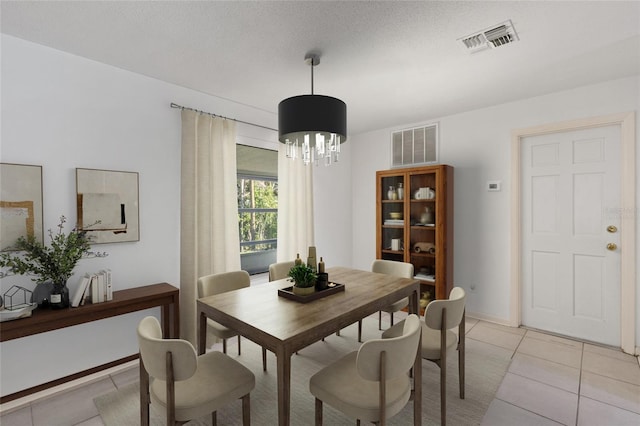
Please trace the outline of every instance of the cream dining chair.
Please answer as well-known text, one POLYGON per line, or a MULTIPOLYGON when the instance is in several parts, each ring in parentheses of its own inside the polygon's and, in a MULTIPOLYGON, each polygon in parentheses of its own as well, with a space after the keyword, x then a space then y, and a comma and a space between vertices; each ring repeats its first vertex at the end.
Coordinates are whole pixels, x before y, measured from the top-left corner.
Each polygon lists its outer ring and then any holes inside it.
POLYGON ((287 261, 283 262, 275 263, 269 265, 269 282, 274 281, 282 279, 287 278, 289 270, 295 265, 295 261, 287 261))
POLYGON ((310 392, 315 396, 315 426, 322 425, 322 416, 323 402, 351 417, 356 419, 359 426, 360 421, 373 422, 383 426, 386 420, 401 411, 410 399, 412 388, 409 373, 415 361, 420 339, 420 319, 416 314, 410 314, 404 322, 399 336, 389 339, 373 339, 363 343, 358 351, 353 352, 324 368, 311 377, 309 384, 310 392))
MULTIPOLYGON (((466 295, 464 289, 455 286, 451 292, 448 300, 434 300, 427 305, 422 328, 421 354, 423 358, 436 363, 440 368, 441 426, 446 425, 446 361, 449 350, 458 349, 459 391, 461 400, 465 398, 465 305, 466 295), (458 335, 451 330, 458 326, 458 335)), ((383 333, 382 338, 393 338, 401 334, 404 325, 400 322, 383 333)))
MULTIPOLYGON (((250 286, 250 276, 245 270, 235 271, 208 275, 199 278, 197 283, 198 293, 198 298, 210 296, 250 286)), ((223 353, 227 354, 227 339, 237 335, 238 341, 238 355, 241 355, 241 350, 240 335, 234 330, 226 327, 210 319, 207 319, 207 334, 210 334, 223 340, 223 353)))
POLYGON ((211 413, 213 426, 216 426, 216 414, 217 410, 235 400, 242 399, 242 411, 243 425, 250 426, 250 392, 255 388, 255 376, 250 370, 226 355, 216 351, 197 356, 195 348, 189 341, 178 339, 163 339, 160 325, 156 317, 150 316, 142 319, 138 326, 137 331, 140 353, 140 419, 143 426, 149 426, 149 404, 153 403, 165 408, 166 414, 166 424, 171 426, 181 424, 211 413))
MULTIPOLYGON (((414 278, 414 266, 410 263, 378 259, 373 261, 371 268, 371 272, 380 273, 407 278, 414 278)), ((394 323, 394 312, 399 311, 408 306, 409 299, 406 297, 383 308, 378 312, 379 320, 379 330, 382 329, 381 323, 382 313, 383 311, 390 314, 391 327, 394 323)), ((362 320, 359 320, 358 325, 358 341, 362 342, 362 320)))

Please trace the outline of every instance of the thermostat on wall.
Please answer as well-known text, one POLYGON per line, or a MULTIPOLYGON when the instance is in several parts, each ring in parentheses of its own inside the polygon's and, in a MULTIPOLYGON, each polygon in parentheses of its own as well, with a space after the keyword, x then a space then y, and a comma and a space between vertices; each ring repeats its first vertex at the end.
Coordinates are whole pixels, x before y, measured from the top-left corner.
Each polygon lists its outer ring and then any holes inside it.
POLYGON ((487 190, 491 192, 496 192, 501 191, 501 181, 488 181, 487 184, 487 190))

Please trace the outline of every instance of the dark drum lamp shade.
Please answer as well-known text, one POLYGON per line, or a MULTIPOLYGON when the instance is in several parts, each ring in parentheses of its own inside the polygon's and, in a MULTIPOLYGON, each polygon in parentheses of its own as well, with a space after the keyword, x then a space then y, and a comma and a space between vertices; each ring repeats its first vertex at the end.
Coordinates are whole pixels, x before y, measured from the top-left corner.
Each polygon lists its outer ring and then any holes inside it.
POLYGON ((279 142, 293 141, 302 138, 306 135, 323 134, 327 137, 331 134, 337 134, 340 138, 340 143, 346 141, 347 129, 346 116, 346 104, 339 99, 328 96, 311 94, 291 97, 280 102, 278 106, 279 142))

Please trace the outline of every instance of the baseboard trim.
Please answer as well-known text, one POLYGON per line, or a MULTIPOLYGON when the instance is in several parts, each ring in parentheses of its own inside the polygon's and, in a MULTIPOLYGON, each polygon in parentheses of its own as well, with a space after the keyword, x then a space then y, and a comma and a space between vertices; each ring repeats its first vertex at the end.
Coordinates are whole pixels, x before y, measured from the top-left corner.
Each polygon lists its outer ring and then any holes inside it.
MULTIPOLYGON (((52 395, 59 392, 66 391, 74 388, 100 379, 114 372, 115 371, 105 371, 117 367, 122 367, 122 364, 137 360, 139 355, 135 354, 67 376, 42 384, 29 388, 7 395, 0 396, 0 413, 4 413, 16 409, 18 405, 23 405, 29 403, 31 399, 35 400, 43 397, 52 395), (26 400, 15 404, 8 404, 14 401, 22 399, 26 400), (52 390, 50 389, 60 387, 60 389, 52 390), (74 381, 78 383, 69 384, 74 381), (34 398, 26 398, 31 396, 34 398)), ((117 371, 122 368, 116 368, 117 371)))
POLYGON ((519 328, 513 326, 508 319, 501 318, 481 313, 466 311, 466 316, 469 317, 480 320, 497 324, 505 326, 515 328, 519 328))

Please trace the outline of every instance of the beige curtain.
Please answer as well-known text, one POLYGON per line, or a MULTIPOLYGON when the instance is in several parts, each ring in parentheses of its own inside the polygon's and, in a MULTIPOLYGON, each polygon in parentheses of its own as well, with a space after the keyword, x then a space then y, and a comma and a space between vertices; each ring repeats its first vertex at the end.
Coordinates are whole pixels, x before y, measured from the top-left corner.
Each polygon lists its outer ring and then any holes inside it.
POLYGON ((240 269, 237 201, 236 150, 236 135, 235 122, 183 109, 182 114, 181 205, 181 226, 180 303, 181 337, 195 344, 197 327, 196 316, 197 280, 200 276, 240 269))
POLYGON ((279 144, 278 161, 278 213, 277 262, 294 260, 298 252, 305 263, 309 246, 314 246, 313 181, 313 166, 304 164, 300 158, 292 159, 286 157, 286 148, 285 144, 279 144))

